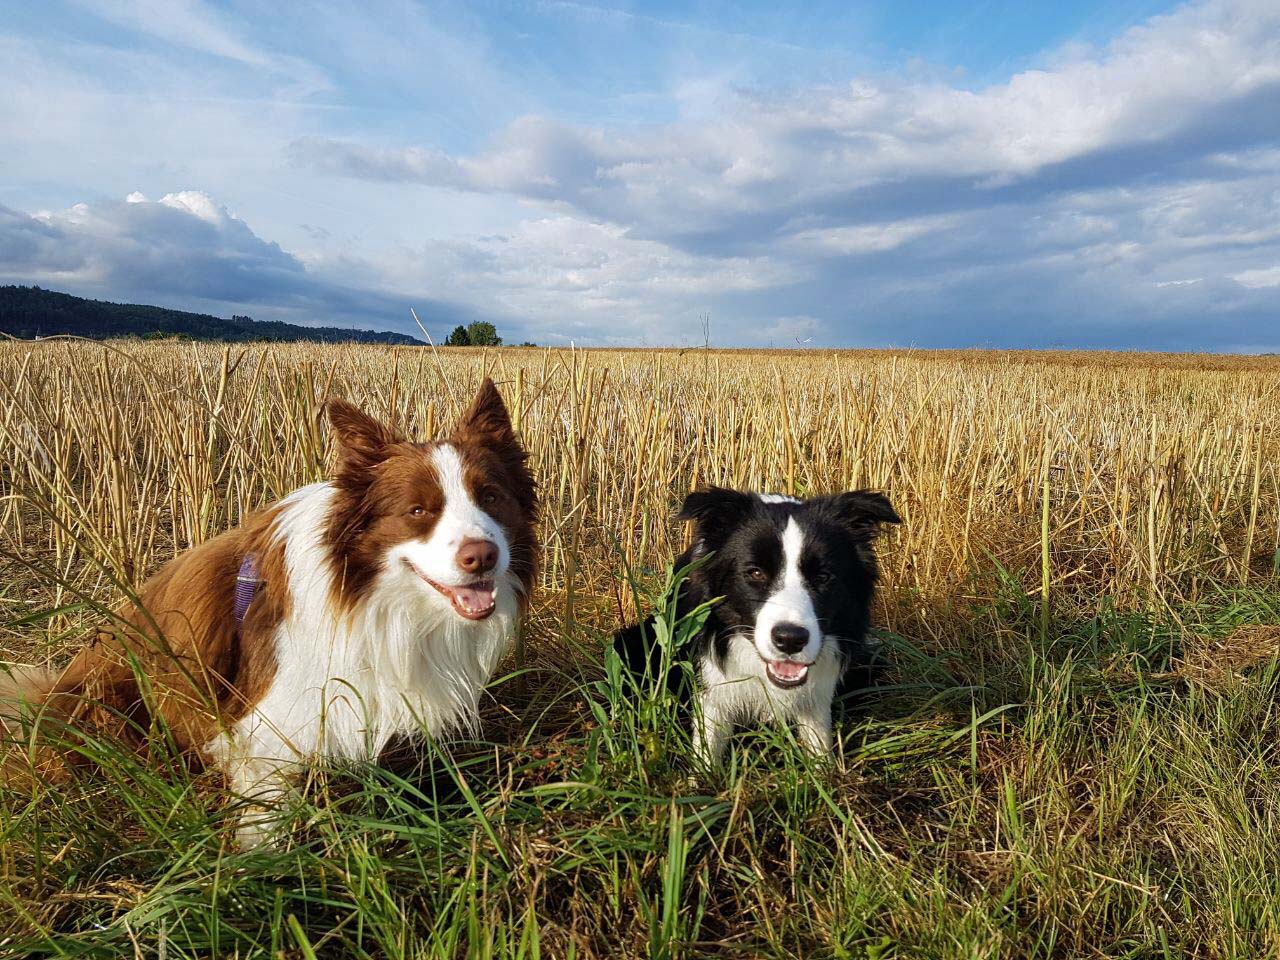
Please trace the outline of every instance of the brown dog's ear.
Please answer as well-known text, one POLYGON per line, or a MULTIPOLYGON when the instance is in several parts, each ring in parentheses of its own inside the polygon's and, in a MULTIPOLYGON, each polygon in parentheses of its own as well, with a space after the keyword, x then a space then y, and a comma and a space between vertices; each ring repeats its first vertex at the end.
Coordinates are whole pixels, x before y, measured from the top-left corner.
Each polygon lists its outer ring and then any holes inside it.
POLYGON ((463 414, 454 430, 453 438, 459 441, 477 443, 505 452, 513 448, 519 449, 507 408, 492 379, 487 377, 481 385, 469 409, 463 414))
POLYGON ((505 467, 510 484, 510 490, 528 518, 533 519, 537 514, 537 486, 527 468, 528 455, 516 436, 507 408, 492 379, 486 378, 481 385, 470 407, 461 417, 450 438, 451 442, 462 446, 475 445, 489 449, 496 455, 505 467))
POLYGON ((339 447, 338 472, 343 473, 370 468, 386 458, 390 447, 403 439, 392 429, 345 400, 333 399, 328 402, 325 408, 329 423, 339 447))
POLYGON ((870 539, 878 534, 882 523, 901 524, 901 519, 885 494, 873 491, 860 490, 838 494, 829 499, 830 508, 839 522, 856 537, 870 539))

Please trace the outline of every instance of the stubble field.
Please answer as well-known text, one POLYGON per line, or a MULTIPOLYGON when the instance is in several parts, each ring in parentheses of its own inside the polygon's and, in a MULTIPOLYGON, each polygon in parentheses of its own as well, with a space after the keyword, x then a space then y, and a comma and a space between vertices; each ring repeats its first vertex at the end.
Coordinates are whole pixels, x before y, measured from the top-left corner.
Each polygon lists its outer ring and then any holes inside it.
POLYGON ((328 396, 344 395, 422 439, 445 430, 487 373, 500 382, 542 489, 544 562, 525 635, 491 689, 481 741, 429 747, 424 768, 315 770, 297 801, 295 843, 279 853, 238 853, 230 843, 234 811, 214 774, 188 770, 159 747, 143 758, 96 743, 94 775, 59 785, 0 787, 0 956, 1023 957, 1280 956, 1280 669, 1280 358, 998 353, 448 350, 304 345, 256 346, 58 342, 0 344, 0 661, 59 660, 108 605, 162 562, 325 472, 331 447, 317 411, 328 396), (637 608, 630 581, 656 593, 684 535, 672 517, 685 492, 705 482, 802 495, 871 486, 887 493, 905 522, 879 541, 884 578, 875 619, 892 665, 880 687, 850 704, 833 762, 807 760, 784 730, 746 736, 723 771, 694 778, 686 740, 661 711, 621 703, 602 666, 606 634, 637 608))

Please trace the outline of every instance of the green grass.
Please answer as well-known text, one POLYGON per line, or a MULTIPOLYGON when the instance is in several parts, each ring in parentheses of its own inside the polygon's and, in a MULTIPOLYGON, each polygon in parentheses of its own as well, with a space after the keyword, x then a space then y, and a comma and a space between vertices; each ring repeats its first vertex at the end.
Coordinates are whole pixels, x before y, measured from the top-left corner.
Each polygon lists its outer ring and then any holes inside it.
MULTIPOLYGON (((0 790, 0 957, 830 957, 1263 957, 1280 952, 1280 672, 1268 641, 1241 626, 1280 623, 1280 597, 1264 589, 1226 594, 1200 607, 1153 616, 1098 609, 1092 617, 1064 619, 1011 589, 1008 595, 948 620, 946 643, 885 636, 893 668, 881 687, 849 706, 838 761, 814 762, 779 729, 747 732, 722 770, 699 774, 661 691, 627 700, 603 656, 605 637, 580 628, 568 648, 557 623, 537 622, 528 641, 527 667, 498 678, 485 713, 485 742, 424 747, 417 764, 313 771, 295 801, 291 845, 281 852, 240 853, 229 844, 235 812, 214 774, 190 772, 162 750, 143 760, 102 743, 83 746, 97 762, 72 783, 0 790)), ((690 625, 668 622, 674 657, 690 625)))

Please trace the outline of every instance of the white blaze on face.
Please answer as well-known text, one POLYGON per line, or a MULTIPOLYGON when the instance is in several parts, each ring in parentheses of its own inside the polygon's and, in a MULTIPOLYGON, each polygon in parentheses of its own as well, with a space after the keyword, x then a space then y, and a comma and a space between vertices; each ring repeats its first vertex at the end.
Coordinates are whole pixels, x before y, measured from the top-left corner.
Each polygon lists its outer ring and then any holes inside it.
POLYGON ((430 455, 443 494, 444 506, 435 526, 427 539, 410 541, 398 546, 392 553, 392 561, 407 560, 417 573, 446 588, 458 588, 456 593, 469 602, 482 603, 492 599, 492 585, 487 598, 470 596, 468 585, 477 582, 477 577, 461 570, 455 561, 460 545, 469 540, 488 540, 498 548, 498 560, 494 570, 483 575, 482 579, 490 584, 502 578, 508 569, 510 561, 509 546, 501 525, 475 503, 465 484, 465 470, 457 449, 450 444, 439 444, 430 455))
POLYGON ((804 543, 803 532, 794 518, 789 518, 782 536, 783 558, 782 572, 773 592, 763 604, 757 616, 754 633, 754 643, 761 658, 769 662, 791 661, 808 665, 816 660, 821 649, 823 638, 810 593, 800 570, 800 561, 804 543), (788 654, 778 650, 771 640, 773 628, 781 624, 790 624, 809 630, 809 638, 803 649, 796 653, 788 654))

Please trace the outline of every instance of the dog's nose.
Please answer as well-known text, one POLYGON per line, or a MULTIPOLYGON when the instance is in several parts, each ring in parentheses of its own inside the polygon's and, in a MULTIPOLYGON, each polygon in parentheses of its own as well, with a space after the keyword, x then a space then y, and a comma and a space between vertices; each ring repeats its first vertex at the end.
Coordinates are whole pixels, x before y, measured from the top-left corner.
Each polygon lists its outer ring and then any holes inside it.
POLYGON ((458 550, 455 557, 455 562, 459 569, 468 574, 483 574, 491 571, 497 566, 499 554, 497 546, 492 541, 481 539, 469 539, 463 541, 458 550))
POLYGON ((801 651, 808 642, 810 635, 809 630, 799 625, 790 623, 780 623, 773 626, 771 633, 771 639, 774 646, 781 652, 791 654, 801 651))

